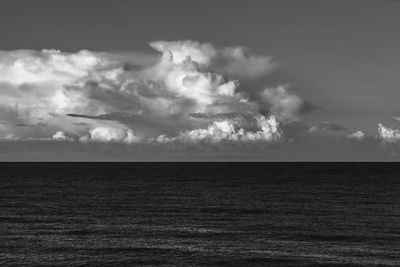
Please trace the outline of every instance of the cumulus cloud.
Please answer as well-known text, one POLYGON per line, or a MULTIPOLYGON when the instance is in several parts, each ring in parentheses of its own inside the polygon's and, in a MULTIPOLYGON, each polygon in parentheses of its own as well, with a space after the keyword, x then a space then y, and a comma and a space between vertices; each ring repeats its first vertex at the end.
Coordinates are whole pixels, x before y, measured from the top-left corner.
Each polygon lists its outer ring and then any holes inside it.
POLYGON ((128 129, 123 129, 107 127, 98 127, 90 130, 88 135, 81 137, 80 140, 82 142, 93 142, 106 143, 110 142, 123 143, 132 143, 137 142, 141 139, 134 135, 132 130, 128 129))
POLYGON ((157 41, 150 43, 150 46, 156 50, 162 53, 166 61, 170 61, 174 64, 179 64, 186 60, 189 57, 194 61, 201 65, 208 66, 213 58, 217 55, 217 50, 211 44, 207 43, 201 43, 193 41, 173 41, 172 42, 166 41, 157 41))
POLYGON ((233 47, 215 48, 211 43, 202 43, 191 41, 176 41, 174 42, 158 41, 150 43, 150 46, 163 54, 164 58, 171 61, 175 64, 180 64, 188 58, 198 63, 201 68, 212 71, 235 78, 247 78, 254 79, 271 72, 276 68, 276 64, 274 64, 271 57, 252 54, 250 50, 244 47, 233 47))
POLYGON ((57 131, 52 137, 53 140, 62 141, 73 141, 73 138, 69 137, 65 132, 61 131, 57 131))
POLYGON ((261 115, 256 118, 256 130, 252 131, 241 128, 237 122, 232 120, 216 121, 214 122, 205 129, 197 129, 180 133, 177 137, 169 138, 164 135, 159 136, 156 140, 158 142, 171 142, 175 141, 186 142, 207 142, 214 143, 222 141, 276 141, 281 138, 282 134, 279 123, 274 115, 267 118, 261 115))
POLYGON ((386 127, 381 124, 378 124, 377 137, 379 139, 387 143, 396 143, 400 141, 400 131, 386 127))
POLYGON ((6 111, 0 113, 0 121, 7 124, 5 131, 9 134, 13 134, 20 138, 48 138, 47 134, 50 130, 45 128, 67 128, 71 126, 65 121, 56 117, 64 114, 64 112, 78 108, 84 100, 82 99, 77 99, 75 95, 69 95, 64 92, 64 86, 70 84, 74 83, 87 76, 93 71, 104 66, 105 60, 96 53, 88 51, 82 51, 75 53, 65 53, 55 50, 44 50, 40 51, 24 50, 18 50, 16 51, 1 51, 0 54, 0 109, 6 111), (30 125, 25 129, 18 129, 13 125, 17 122, 20 124, 30 125))
POLYGON ((362 140, 365 138, 365 134, 364 132, 359 130, 360 131, 357 131, 353 133, 347 135, 347 137, 351 139, 362 140))
POLYGON ((149 140, 157 140, 159 136, 174 136, 179 139, 207 140, 274 141, 282 135, 278 124, 297 120, 304 101, 285 86, 269 89, 259 88, 261 99, 256 99, 240 86, 242 80, 252 80, 263 77, 276 68, 270 57, 253 54, 249 49, 242 47, 216 47, 209 43, 201 43, 193 41, 157 41, 149 44, 156 51, 152 54, 138 53, 117 53, 95 52, 84 50, 74 53, 66 53, 56 50, 21 50, 0 52, 0 108, 1 138, 15 138, 19 139, 44 138, 59 140, 67 140, 71 135, 84 142, 114 142, 131 143, 149 140))

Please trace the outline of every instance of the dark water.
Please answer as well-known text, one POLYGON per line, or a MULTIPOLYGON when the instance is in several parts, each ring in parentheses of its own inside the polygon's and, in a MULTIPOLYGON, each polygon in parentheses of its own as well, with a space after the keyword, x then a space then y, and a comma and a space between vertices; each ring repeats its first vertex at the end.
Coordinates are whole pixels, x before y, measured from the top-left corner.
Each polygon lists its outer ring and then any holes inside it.
POLYGON ((7 266, 171 266, 400 266, 400 164, 388 163, 341 164, 311 163, 77 163, 2 163, 0 167, 0 266, 7 266))

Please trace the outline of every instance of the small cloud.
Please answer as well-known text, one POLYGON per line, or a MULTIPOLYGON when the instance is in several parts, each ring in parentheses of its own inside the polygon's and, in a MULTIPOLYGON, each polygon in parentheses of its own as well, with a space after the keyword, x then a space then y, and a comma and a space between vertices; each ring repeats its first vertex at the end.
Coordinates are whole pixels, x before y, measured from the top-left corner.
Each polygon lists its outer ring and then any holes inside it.
POLYGON ((400 122, 400 116, 396 116, 392 117, 392 118, 398 122, 400 122))
POLYGON ((53 140, 62 141, 73 141, 73 138, 70 137, 66 135, 66 133, 62 131, 59 131, 55 133, 52 137, 53 140))
POLYGON ((348 134, 347 137, 351 139, 362 140, 365 138, 365 134, 364 132, 359 130, 360 131, 357 131, 351 134, 348 134))
POLYGON ((134 143, 140 141, 138 137, 134 135, 132 130, 128 129, 123 129, 108 127, 96 127, 98 128, 91 129, 87 135, 80 138, 81 143, 82 142, 87 142, 110 143, 127 143, 129 144, 134 143))
POLYGON ((341 131, 345 131, 346 129, 346 127, 330 122, 321 122, 313 125, 309 128, 309 132, 313 132, 330 131, 334 132, 341 131))

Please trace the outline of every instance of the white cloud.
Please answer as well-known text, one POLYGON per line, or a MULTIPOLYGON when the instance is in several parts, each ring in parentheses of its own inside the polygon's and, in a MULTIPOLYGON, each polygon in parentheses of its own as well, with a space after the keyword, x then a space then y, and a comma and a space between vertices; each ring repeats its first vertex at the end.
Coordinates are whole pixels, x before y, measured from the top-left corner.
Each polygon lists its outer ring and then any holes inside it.
POLYGON ((348 138, 359 140, 363 140, 365 138, 365 134, 364 132, 359 130, 360 131, 357 131, 353 133, 347 135, 348 138))
POLYGON ((174 64, 180 64, 186 60, 189 57, 194 61, 201 65, 209 66, 211 59, 217 55, 217 51, 211 44, 207 43, 201 43, 193 41, 187 41, 174 41, 170 42, 166 41, 158 41, 150 43, 150 46, 156 50, 162 53, 165 61, 170 61, 174 64))
POLYGON ((196 109, 204 110, 207 106, 220 99, 232 97, 235 97, 236 83, 235 81, 226 81, 223 76, 216 73, 210 73, 201 71, 196 62, 190 59, 187 59, 179 63, 174 63, 170 61, 162 61, 151 69, 146 73, 150 78, 155 79, 158 84, 162 85, 166 92, 175 96, 192 100, 195 105, 192 106, 196 109))
POLYGON ((253 79, 269 73, 276 68, 276 64, 272 62, 272 58, 267 56, 254 55, 247 49, 243 47, 229 47, 217 48, 209 43, 201 43, 188 40, 186 41, 173 41, 175 42, 159 41, 150 43, 151 47, 162 53, 165 61, 170 61, 174 64, 180 64, 189 58, 197 63, 201 67, 230 77, 239 78, 246 78, 253 79))
POLYGON ((0 112, 0 121, 7 123, 7 130, 19 138, 48 138, 47 134, 51 128, 60 128, 67 131, 74 131, 74 126, 61 115, 84 108, 89 99, 79 95, 65 92, 65 86, 76 83, 98 69, 103 68, 108 61, 97 53, 84 50, 76 53, 65 53, 55 50, 44 50, 40 51, 26 50, 18 50, 16 51, 0 51, 0 109, 7 112, 0 112), (13 126, 17 123, 28 125, 23 128, 13 126))
POLYGON ((73 141, 73 138, 69 137, 65 132, 61 131, 57 131, 53 136, 52 138, 53 140, 62 141, 73 141))
POLYGON ((60 85, 71 82, 73 80, 87 75, 89 70, 102 65, 102 59, 95 53, 84 50, 72 54, 68 53, 62 53, 57 50, 44 50, 40 51, 26 50, 19 50, 15 51, 0 51, 0 82, 7 82, 14 85, 33 84, 49 83, 51 82, 60 85))
POLYGON ((290 121, 296 119, 303 101, 284 86, 263 91, 264 102, 253 99, 247 92, 248 88, 239 88, 241 79, 255 79, 267 74, 275 68, 270 57, 252 54, 249 50, 242 47, 216 47, 211 44, 191 41, 178 41, 174 42, 158 41, 149 45, 161 54, 148 55, 137 53, 108 53, 83 50, 76 53, 64 53, 57 50, 48 50, 36 51, 30 50, 0 51, 0 122, 2 126, 0 138, 12 137, 19 139, 32 139, 50 138, 49 133, 56 129, 60 132, 55 135, 54 139, 64 139, 63 132, 75 136, 82 136, 81 140, 100 142, 118 142, 131 143, 140 140, 146 140, 159 136, 175 136, 185 132, 199 135, 208 134, 201 131, 211 131, 222 140, 239 139, 243 141, 275 139, 278 134, 272 127, 275 120, 290 121), (242 120, 241 124, 234 120, 229 120, 224 123, 219 120, 225 114, 234 114, 242 120), (270 121, 261 115, 260 109, 264 115, 269 112, 278 116, 270 121), (213 114, 206 120, 189 114, 213 114), (247 128, 257 120, 261 120, 256 125, 259 129, 255 131, 247 128), (268 121, 263 129, 262 120, 268 121), (210 124, 211 129, 203 129, 210 124), (66 116, 72 113, 79 116, 66 116))
POLYGON ((378 131, 377 135, 378 139, 380 139, 384 142, 391 143, 395 143, 399 141, 400 141, 400 131, 386 127, 379 123, 378 126, 378 131))
POLYGON ((81 143, 82 142, 94 142, 105 143, 109 142, 124 143, 128 143, 128 144, 137 142, 141 139, 134 135, 132 130, 128 129, 123 129, 108 127, 96 127, 98 128, 91 129, 87 135, 80 138, 81 143))
POLYGON ((169 138, 164 135, 159 136, 155 141, 163 143, 175 141, 186 142, 205 142, 216 143, 222 141, 232 141, 237 142, 242 141, 278 141, 282 136, 282 132, 279 126, 279 123, 274 115, 267 118, 261 115, 256 118, 256 124, 257 128, 256 131, 252 131, 246 130, 239 125, 237 121, 229 120, 219 121, 215 121, 205 129, 197 129, 180 133, 177 137, 169 138))

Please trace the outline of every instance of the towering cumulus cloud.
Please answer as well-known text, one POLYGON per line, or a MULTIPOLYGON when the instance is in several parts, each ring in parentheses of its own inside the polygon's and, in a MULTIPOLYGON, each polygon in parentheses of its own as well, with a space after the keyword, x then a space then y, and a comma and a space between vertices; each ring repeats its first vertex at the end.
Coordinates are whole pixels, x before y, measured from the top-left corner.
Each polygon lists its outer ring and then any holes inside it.
POLYGON ((152 141, 159 142, 218 142, 223 140, 234 141, 276 141, 283 136, 280 124, 297 120, 303 104, 302 99, 284 86, 273 88, 249 88, 241 87, 241 81, 247 84, 252 80, 260 79, 270 73, 276 67, 269 57, 252 54, 248 49, 241 47, 218 48, 208 43, 200 43, 192 41, 157 41, 149 44, 155 50, 154 54, 93 52, 84 50, 76 53, 65 53, 55 50, 34 51, 30 50, 0 51, 0 138, 5 139, 52 138, 56 140, 74 140, 82 142, 116 142, 131 143, 152 141), (258 93, 247 94, 247 90, 258 93))

